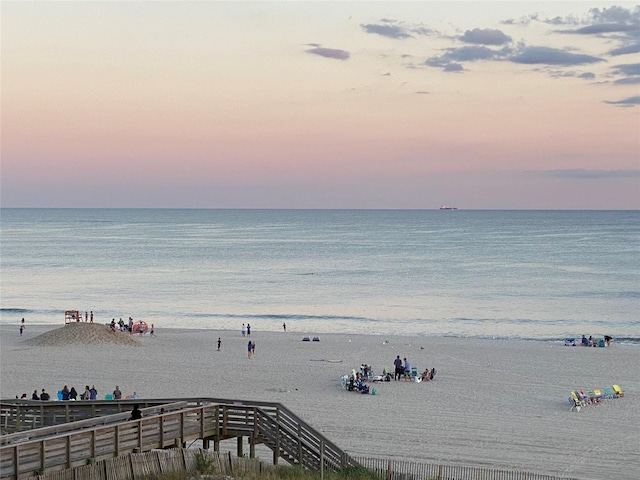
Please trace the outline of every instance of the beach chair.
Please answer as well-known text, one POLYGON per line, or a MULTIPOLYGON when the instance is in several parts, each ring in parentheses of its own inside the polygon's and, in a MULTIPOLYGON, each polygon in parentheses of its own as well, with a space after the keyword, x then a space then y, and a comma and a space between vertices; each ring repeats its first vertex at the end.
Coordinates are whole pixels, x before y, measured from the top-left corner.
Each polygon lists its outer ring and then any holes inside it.
POLYGON ((105 400, 113 400, 113 395, 111 394, 105 394, 105 400))
POLYGON ((621 388, 617 385, 613 385, 612 387, 617 397, 623 397, 624 395, 624 393, 621 388))
POLYGON ((573 391, 571 392, 570 393, 570 397, 569 395, 568 400, 571 406, 570 411, 576 410, 576 412, 580 412, 581 408, 582 408, 583 404, 579 397, 578 396, 577 392, 573 391))
POLYGON ((565 338, 564 345, 567 346, 576 346, 575 338, 565 338))
POLYGON ((419 381, 417 367, 413 366, 411 368, 411 378, 413 382, 419 381))
POLYGON ((600 400, 605 399, 605 395, 602 389, 594 389, 593 391, 596 398, 600 400))
POLYGON ((609 399, 615 398, 616 396, 612 389, 608 387, 603 388, 604 398, 609 399))
POLYGON ((600 404, 601 402, 601 397, 596 395, 594 391, 588 391, 587 394, 589 399, 589 403, 592 404, 600 404))
POLYGON ((584 392, 583 390, 580 390, 575 392, 578 398, 582 404, 582 406, 584 406, 588 405, 589 401, 588 397, 584 392))

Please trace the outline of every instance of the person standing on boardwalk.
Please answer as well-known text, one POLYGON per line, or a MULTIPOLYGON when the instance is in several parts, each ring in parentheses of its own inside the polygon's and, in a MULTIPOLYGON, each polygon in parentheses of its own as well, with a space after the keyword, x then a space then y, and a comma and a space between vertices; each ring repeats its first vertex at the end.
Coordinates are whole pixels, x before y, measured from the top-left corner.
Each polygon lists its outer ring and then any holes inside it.
POLYGON ((217 341, 217 351, 220 351, 221 347, 221 338, 219 337, 217 341))
POLYGON ((247 336, 250 336, 251 332, 251 327, 249 323, 247 323, 247 336))
POLYGON ((122 396, 122 392, 120 391, 119 386, 116 386, 114 391, 112 395, 114 400, 120 400, 122 396))

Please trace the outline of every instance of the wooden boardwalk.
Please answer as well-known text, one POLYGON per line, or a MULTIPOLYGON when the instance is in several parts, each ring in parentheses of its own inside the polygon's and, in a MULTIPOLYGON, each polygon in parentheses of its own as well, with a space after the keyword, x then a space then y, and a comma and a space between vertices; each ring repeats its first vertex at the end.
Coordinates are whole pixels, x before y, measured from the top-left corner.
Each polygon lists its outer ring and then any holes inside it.
POLYGON ((19 480, 40 474, 83 465, 129 453, 185 446, 190 441, 201 440, 206 450, 213 441, 214 451, 219 451, 221 441, 234 438, 237 442, 237 456, 243 456, 244 438, 248 439, 250 459, 255 457, 255 446, 262 443, 272 450, 274 466, 280 459, 314 470, 339 470, 355 463, 346 453, 280 403, 254 402, 209 398, 189 399, 61 402, 17 401, 1 401, 0 406, 1 429, 7 433, 0 438, 0 478, 19 480), (143 419, 129 421, 129 411, 138 403, 144 414, 143 419))

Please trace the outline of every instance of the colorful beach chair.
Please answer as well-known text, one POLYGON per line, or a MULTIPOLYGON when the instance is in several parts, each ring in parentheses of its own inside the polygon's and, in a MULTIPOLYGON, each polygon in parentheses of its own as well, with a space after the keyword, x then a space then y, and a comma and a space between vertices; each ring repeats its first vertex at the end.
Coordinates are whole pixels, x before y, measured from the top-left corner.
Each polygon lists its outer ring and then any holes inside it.
POLYGON ((612 387, 615 393, 618 397, 623 397, 624 395, 624 393, 621 388, 617 385, 613 385, 612 387))
POLYGON ((572 391, 569 396, 568 400, 571 406, 570 411, 576 410, 576 412, 580 412, 581 409, 583 405, 582 401, 579 399, 578 394, 574 391, 572 391))

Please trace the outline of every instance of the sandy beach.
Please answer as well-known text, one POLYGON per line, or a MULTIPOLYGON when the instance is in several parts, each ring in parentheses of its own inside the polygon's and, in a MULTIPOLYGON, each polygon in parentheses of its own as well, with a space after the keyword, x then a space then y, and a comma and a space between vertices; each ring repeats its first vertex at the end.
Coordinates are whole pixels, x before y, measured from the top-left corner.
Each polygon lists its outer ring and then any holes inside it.
POLYGON ((134 335, 137 344, 102 343, 99 335, 88 343, 76 343, 70 329, 54 342, 35 344, 34 337, 60 327, 29 325, 21 337, 16 326, 1 326, 1 361, 0 394, 5 399, 44 388, 53 395, 65 384, 82 392, 85 385, 95 385, 101 399, 118 385, 125 395, 135 392, 143 398, 164 398, 200 396, 281 402, 352 455, 434 463, 487 466, 586 479, 637 479, 640 465, 640 348, 615 343, 609 348, 566 347, 559 343, 448 338, 327 334, 311 332, 262 332, 253 330, 250 339, 256 343, 255 357, 247 359, 247 339, 238 331, 159 329, 154 337, 134 335), (419 383, 400 381, 376 384, 377 395, 363 395, 343 390, 339 377, 366 362, 378 374, 384 366, 392 367, 397 354, 419 368, 436 367, 438 373, 434 381, 419 383), (570 412, 567 397, 571 390, 600 388, 619 383, 627 395, 585 408, 580 413, 570 412), (302 342, 303 337, 319 337, 319 342, 302 342), (217 351, 217 337, 222 338, 221 351, 217 351))

